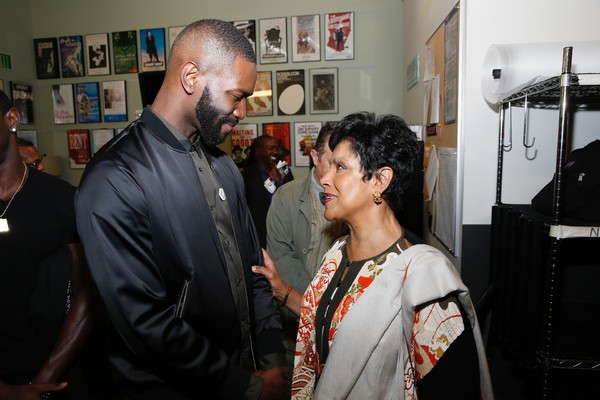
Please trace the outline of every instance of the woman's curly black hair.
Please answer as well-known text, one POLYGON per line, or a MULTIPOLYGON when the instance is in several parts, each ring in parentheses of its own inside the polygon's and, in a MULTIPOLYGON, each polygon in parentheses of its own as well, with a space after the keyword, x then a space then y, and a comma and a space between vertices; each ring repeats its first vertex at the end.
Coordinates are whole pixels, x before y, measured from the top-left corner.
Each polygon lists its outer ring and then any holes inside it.
POLYGON ((375 115, 375 113, 363 111, 348 115, 338 122, 329 140, 329 145, 332 150, 342 141, 349 141, 352 150, 358 157, 364 174, 362 179, 367 180, 372 178, 379 168, 388 166, 393 170, 393 178, 386 190, 382 193, 382 197, 398 216, 401 209, 404 195, 409 188, 414 174, 417 170, 420 150, 415 134, 400 117, 390 114, 375 115))

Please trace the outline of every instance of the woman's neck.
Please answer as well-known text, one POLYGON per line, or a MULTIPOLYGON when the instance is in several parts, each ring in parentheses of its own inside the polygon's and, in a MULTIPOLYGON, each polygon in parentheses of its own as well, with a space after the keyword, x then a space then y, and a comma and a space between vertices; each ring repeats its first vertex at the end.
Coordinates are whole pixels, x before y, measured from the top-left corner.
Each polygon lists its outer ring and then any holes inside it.
POLYGON ((384 217, 375 222, 371 220, 359 225, 348 224, 350 231, 347 247, 347 253, 350 261, 354 261, 372 258, 376 256, 387 249, 401 237, 403 233, 403 229, 396 219, 392 214, 387 213, 384 217))

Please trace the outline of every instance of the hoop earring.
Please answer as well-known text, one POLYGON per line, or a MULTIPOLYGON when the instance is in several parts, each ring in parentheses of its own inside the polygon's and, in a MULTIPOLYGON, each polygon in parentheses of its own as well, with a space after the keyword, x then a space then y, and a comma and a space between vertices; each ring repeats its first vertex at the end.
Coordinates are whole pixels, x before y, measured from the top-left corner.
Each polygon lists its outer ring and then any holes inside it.
POLYGON ((374 192, 373 195, 373 199, 374 203, 378 205, 382 203, 383 199, 382 198, 381 192, 374 192))

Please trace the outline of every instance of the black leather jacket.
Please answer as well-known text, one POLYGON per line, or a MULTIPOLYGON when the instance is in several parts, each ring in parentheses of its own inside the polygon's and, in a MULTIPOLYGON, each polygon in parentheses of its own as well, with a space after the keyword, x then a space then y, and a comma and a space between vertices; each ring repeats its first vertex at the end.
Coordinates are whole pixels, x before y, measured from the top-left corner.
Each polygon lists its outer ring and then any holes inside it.
POLYGON ((250 349, 242 347, 242 328, 237 316, 220 241, 190 154, 152 111, 144 110, 143 115, 97 153, 86 168, 76 199, 78 227, 91 271, 116 332, 109 356, 114 366, 129 383, 143 387, 155 385, 171 399, 187 397, 240 399, 248 386, 253 363, 266 354, 283 351, 280 336, 281 324, 268 282, 261 276, 251 273, 251 266, 263 262, 254 226, 245 200, 242 178, 232 159, 217 148, 211 149, 208 158, 226 194, 241 255, 250 306, 253 343, 250 349))

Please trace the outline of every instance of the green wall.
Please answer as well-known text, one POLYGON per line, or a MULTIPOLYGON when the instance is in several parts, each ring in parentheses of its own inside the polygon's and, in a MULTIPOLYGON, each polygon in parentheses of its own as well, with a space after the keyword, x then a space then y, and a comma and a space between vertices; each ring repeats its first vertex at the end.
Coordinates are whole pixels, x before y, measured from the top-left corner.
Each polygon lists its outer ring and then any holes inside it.
MULTIPOLYGON (((38 131, 38 142, 41 152, 61 156, 63 177, 77 186, 83 170, 69 169, 66 134, 66 129, 124 128, 126 123, 111 123, 56 125, 52 123, 51 84, 93 81, 126 80, 127 88, 129 121, 134 120, 136 110, 142 109, 137 74, 125 74, 63 79, 37 80, 35 76, 32 39, 65 36, 184 25, 200 18, 217 18, 229 21, 278 17, 288 17, 288 47, 291 34, 290 17, 296 15, 320 14, 322 25, 325 12, 355 11, 355 59, 342 61, 324 61, 322 49, 322 61, 297 63, 278 64, 258 65, 259 70, 271 70, 304 69, 307 76, 310 68, 339 67, 339 114, 310 115, 293 116, 251 117, 243 121, 261 124, 265 122, 291 122, 304 121, 329 121, 336 120, 351 112, 363 110, 401 114, 405 71, 402 56, 402 2, 398 0, 333 0, 326 2, 311 0, 299 2, 265 0, 257 1, 222 0, 218 1, 174 0, 168 2, 152 0, 81 0, 76 2, 64 0, 24 0, 18 1, 0 0, 1 18, 0 52, 12 56, 12 70, 0 69, 0 78, 7 90, 10 81, 23 81, 34 85, 34 100, 35 124, 25 125, 21 128, 38 131)), ((307 167, 294 167, 294 174, 300 176, 306 173, 307 167)))

